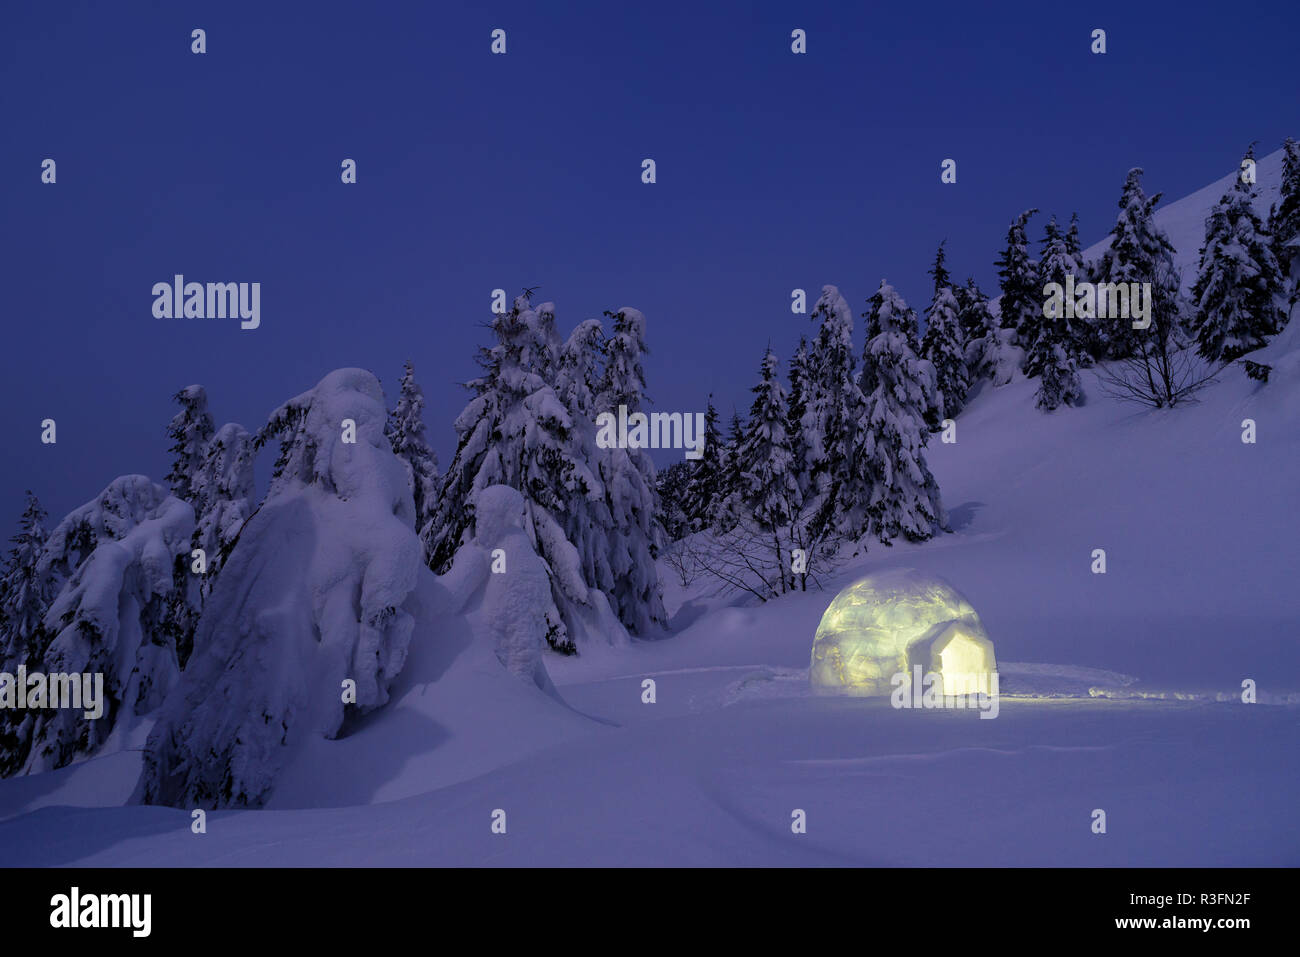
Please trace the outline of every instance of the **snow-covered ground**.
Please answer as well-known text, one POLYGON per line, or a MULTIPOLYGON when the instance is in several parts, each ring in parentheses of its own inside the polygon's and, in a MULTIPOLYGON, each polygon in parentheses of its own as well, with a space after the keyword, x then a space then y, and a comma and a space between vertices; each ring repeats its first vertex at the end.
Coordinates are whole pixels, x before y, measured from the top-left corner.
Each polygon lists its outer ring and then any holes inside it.
MULTIPOLYGON (((315 740, 295 753, 265 810, 208 812, 206 834, 193 834, 188 810, 126 805, 141 771, 139 750, 110 752, 58 771, 0 782, 0 865, 1095 865, 1300 865, 1300 834, 1291 821, 1300 784, 1300 587, 1295 495, 1300 486, 1300 362, 1279 362, 1266 386, 1232 368, 1193 405, 1159 413, 1107 399, 1086 371, 1087 406, 1046 415, 1035 410, 1030 382, 982 389, 958 420, 956 443, 928 448, 954 531, 923 545, 877 546, 838 569, 826 588, 759 605, 682 587, 663 569, 672 637, 546 660, 560 698, 505 673, 454 592, 458 583, 423 575, 407 606, 417 621, 441 624, 417 629, 387 703, 337 741, 315 740), (868 571, 902 565, 941 575, 972 601, 996 647, 1003 691, 996 720, 968 711, 893 710, 886 699, 819 697, 807 693, 809 655, 820 616, 837 591, 868 571), (1239 700, 1245 679, 1257 683, 1259 704, 1239 700), (1107 573, 1093 574, 1093 550, 1105 549, 1107 573), (1256 421, 1257 442, 1240 441, 1246 418, 1256 421), (1092 832, 1094 810, 1106 811, 1106 834, 1092 832), (806 834, 790 828, 795 810, 806 814, 806 834), (655 703, 642 702, 645 679, 655 680, 655 703), (505 811, 505 834, 491 830, 496 810, 505 811)), ((1207 208, 1223 191, 1217 184, 1177 205, 1167 226, 1182 255, 1200 227, 1191 200, 1207 208)))

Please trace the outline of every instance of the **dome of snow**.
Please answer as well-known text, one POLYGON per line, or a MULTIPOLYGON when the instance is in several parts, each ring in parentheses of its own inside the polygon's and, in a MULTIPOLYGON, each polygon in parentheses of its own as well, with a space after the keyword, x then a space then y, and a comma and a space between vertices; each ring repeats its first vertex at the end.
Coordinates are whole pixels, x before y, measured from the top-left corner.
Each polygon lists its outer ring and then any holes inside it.
POLYGON ((810 685, 818 693, 870 696, 891 694, 896 686, 891 680, 900 673, 911 676, 913 667, 920 664, 923 673, 936 672, 942 676, 942 694, 971 694, 986 687, 987 675, 997 670, 992 645, 971 603, 943 579, 911 569, 891 569, 860 579, 839 593, 824 613, 814 639, 810 669, 810 685))

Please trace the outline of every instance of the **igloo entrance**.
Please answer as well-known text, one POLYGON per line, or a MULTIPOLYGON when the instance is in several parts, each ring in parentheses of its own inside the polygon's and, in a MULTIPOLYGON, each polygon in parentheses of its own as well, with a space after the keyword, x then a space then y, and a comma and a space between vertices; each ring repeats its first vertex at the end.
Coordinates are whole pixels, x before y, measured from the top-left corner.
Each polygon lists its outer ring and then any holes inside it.
POLYGON ((912 569, 891 569, 858 580, 839 593, 824 613, 814 639, 809 676, 812 689, 817 693, 865 696, 889 696, 898 685, 894 677, 902 673, 909 684, 919 665, 922 674, 933 672, 940 676, 942 695, 965 695, 988 692, 996 664, 993 647, 973 606, 944 580, 912 569))

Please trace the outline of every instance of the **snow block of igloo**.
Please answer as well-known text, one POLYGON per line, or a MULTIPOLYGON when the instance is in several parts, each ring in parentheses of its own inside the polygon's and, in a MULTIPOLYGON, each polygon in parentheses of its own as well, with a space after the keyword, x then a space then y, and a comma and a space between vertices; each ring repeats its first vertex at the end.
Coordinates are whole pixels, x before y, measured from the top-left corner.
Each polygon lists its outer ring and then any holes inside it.
POLYGON ((876 573, 854 582, 838 594, 823 615, 814 639, 809 676, 812 689, 818 693, 885 697, 895 690, 894 676, 901 673, 910 681, 915 666, 942 676, 942 694, 955 695, 988 691, 989 675, 997 671, 993 647, 974 608, 965 597, 943 579, 911 569, 894 569, 876 573))

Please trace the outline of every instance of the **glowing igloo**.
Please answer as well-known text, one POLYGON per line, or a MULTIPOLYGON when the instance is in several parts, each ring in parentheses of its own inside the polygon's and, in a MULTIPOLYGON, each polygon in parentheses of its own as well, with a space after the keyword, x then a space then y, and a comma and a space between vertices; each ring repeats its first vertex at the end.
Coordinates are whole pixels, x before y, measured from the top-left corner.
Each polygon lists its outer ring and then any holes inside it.
POLYGON ((810 684, 817 693, 869 696, 890 695, 896 687, 892 679, 901 672, 911 678, 914 666, 921 665, 922 673, 937 672, 942 678, 941 694, 960 696, 988 690, 989 675, 997 671, 993 647, 974 608, 965 597, 943 579, 911 569, 891 569, 860 579, 839 593, 823 615, 814 640, 810 669, 810 684))

